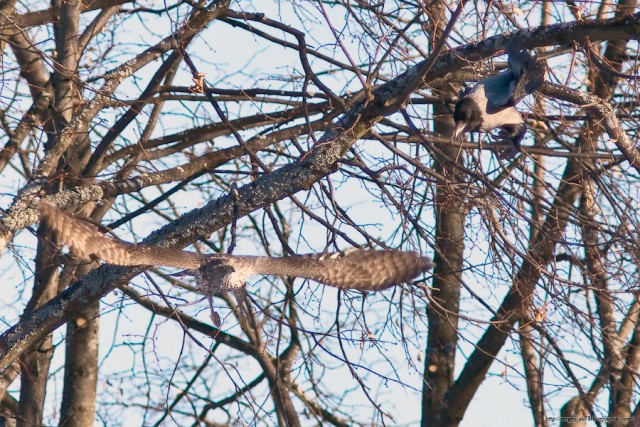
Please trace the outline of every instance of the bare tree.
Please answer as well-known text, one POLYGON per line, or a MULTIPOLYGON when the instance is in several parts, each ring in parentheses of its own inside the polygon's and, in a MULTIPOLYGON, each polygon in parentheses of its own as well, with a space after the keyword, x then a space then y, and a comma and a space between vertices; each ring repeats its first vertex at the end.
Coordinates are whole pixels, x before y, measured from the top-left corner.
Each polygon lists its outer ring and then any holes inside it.
POLYGON ((599 3, 409 2, 226 2, 95 0, 87 2, 53 0, 48 9, 37 3, 0 0, 0 51, 2 56, 0 162, 0 237, 4 331, 0 337, 0 415, 6 425, 122 425, 240 425, 380 425, 396 423, 449 426, 484 415, 468 410, 473 399, 496 400, 507 394, 525 400, 535 425, 578 425, 589 416, 610 418, 595 424, 639 425, 640 334, 638 301, 640 157, 638 149, 638 62, 640 19, 636 2, 599 3), (250 281, 246 300, 218 292, 212 301, 223 322, 216 328, 196 284, 167 267, 105 265, 70 254, 46 223, 39 224, 38 205, 42 201, 99 225, 126 241, 212 254, 279 256, 340 251, 354 247, 414 251, 434 259, 435 269, 415 282, 374 293, 328 288, 309 280, 265 277, 250 281), (525 114, 529 130, 520 153, 506 161, 495 156, 506 147, 482 132, 461 143, 451 141, 453 107, 463 86, 506 67, 504 49, 512 41, 547 63, 546 84, 516 108, 525 114))

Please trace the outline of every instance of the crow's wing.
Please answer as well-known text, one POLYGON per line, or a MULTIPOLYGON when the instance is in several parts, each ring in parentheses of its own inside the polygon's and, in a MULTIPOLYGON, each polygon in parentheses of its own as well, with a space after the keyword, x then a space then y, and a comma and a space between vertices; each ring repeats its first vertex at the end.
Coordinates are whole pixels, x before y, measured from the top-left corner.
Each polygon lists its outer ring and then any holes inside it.
POLYGON ((526 50, 509 52, 509 67, 514 78, 515 84, 511 92, 511 100, 513 106, 521 101, 524 97, 534 92, 543 82, 546 69, 545 64, 539 61, 526 50))
POLYGON ((505 108, 516 105, 519 102, 526 96, 534 92, 543 82, 546 69, 544 62, 539 62, 526 50, 517 50, 512 46, 508 46, 508 69, 503 72, 496 75, 480 81, 485 87, 485 92, 488 98, 487 105, 487 112, 491 114, 498 112, 505 108))

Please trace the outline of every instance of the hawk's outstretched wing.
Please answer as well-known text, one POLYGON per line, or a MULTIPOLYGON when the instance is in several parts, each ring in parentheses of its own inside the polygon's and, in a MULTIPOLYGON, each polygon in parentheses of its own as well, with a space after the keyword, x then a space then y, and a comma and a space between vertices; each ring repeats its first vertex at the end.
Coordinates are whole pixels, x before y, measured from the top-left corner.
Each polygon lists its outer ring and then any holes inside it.
POLYGON ((94 225, 86 221, 76 218, 57 208, 45 203, 40 203, 39 207, 42 219, 52 230, 63 244, 69 246, 73 253, 84 259, 99 259, 111 264, 127 266, 142 265, 159 265, 180 268, 195 269, 201 266, 205 256, 176 248, 161 247, 132 244, 106 236, 94 225))
MULTIPOLYGON (((230 267, 226 277, 217 277, 216 281, 231 281, 230 289, 244 286, 244 279, 253 274, 260 274, 301 277, 314 280, 324 284, 345 289, 372 290, 379 290, 411 280, 420 274, 432 268, 431 259, 415 253, 396 250, 373 250, 353 249, 348 251, 323 255, 307 255, 278 258, 274 257, 244 256, 217 254, 207 256, 175 248, 132 244, 106 236, 90 223, 76 218, 48 204, 40 203, 41 219, 46 222, 62 243, 68 245, 75 254, 85 259, 99 259, 112 264, 128 266, 139 265, 156 265, 195 270, 200 268, 203 280, 210 275, 206 264, 226 265, 230 267)), ((221 286, 218 282, 214 286, 221 286)))
POLYGON ((283 258, 260 258, 254 267, 261 274, 273 274, 283 276, 296 276, 314 280, 324 284, 345 289, 370 290, 381 290, 397 284, 409 282, 420 274, 430 270, 433 266, 430 258, 421 256, 417 253, 397 250, 375 250, 353 249, 345 252, 332 253, 320 256, 316 255, 295 256, 283 258))

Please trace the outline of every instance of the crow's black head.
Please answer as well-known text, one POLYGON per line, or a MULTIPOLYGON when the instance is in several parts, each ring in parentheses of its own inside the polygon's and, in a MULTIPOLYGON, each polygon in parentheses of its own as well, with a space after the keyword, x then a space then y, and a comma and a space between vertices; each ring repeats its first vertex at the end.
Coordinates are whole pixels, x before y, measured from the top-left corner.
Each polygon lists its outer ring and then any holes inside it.
POLYGON ((455 130, 453 136, 454 139, 459 139, 463 132, 478 131, 483 123, 481 111, 476 102, 470 97, 464 97, 456 104, 453 117, 455 122, 455 130))

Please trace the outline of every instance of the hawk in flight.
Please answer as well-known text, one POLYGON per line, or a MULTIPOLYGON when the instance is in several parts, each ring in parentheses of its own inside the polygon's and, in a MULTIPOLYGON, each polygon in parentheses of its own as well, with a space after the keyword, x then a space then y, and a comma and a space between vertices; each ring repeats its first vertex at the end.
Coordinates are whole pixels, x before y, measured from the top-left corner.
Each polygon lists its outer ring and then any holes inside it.
POLYGON ((87 259, 99 259, 107 263, 124 266, 153 265, 185 269, 194 276, 199 289, 206 295, 211 306, 211 295, 226 291, 243 291, 247 277, 255 274, 300 277, 313 280, 323 284, 340 288, 367 291, 382 290, 410 280, 432 268, 431 259, 415 253, 396 250, 372 250, 354 249, 343 252, 282 257, 256 256, 242 256, 226 254, 205 255, 176 248, 134 244, 105 236, 95 225, 74 217, 59 209, 43 202, 39 206, 41 218, 57 236, 62 243, 67 245, 77 256, 87 259))

